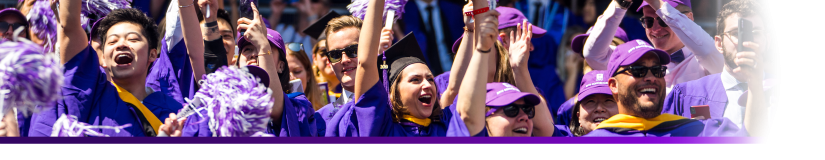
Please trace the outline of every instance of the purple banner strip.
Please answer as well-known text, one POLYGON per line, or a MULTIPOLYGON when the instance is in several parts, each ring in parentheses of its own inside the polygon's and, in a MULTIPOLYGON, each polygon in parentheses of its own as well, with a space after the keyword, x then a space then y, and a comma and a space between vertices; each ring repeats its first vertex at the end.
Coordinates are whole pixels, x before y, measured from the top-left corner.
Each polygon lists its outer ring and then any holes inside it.
POLYGON ((758 139, 750 137, 624 137, 620 138, 610 137, 367 137, 363 138, 355 137, 291 137, 287 138, 271 137, 182 137, 178 138, 144 137, 13 137, 0 137, 0 144, 744 144, 757 143, 758 139))

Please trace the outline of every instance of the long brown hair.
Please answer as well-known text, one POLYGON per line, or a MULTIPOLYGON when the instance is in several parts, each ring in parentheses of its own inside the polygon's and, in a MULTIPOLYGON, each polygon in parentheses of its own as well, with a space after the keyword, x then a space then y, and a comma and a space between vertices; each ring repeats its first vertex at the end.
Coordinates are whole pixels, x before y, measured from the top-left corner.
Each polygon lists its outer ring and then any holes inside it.
POLYGON ((321 92, 317 82, 315 78, 315 74, 310 66, 311 64, 307 55, 303 50, 298 51, 294 51, 287 49, 287 54, 293 56, 299 60, 303 67, 304 71, 307 75, 306 79, 307 79, 306 86, 304 86, 304 93, 312 104, 313 108, 317 110, 323 107, 324 105, 321 92))
MULTIPOLYGON (((395 81, 390 88, 390 95, 391 99, 390 100, 393 108, 392 113, 392 118, 394 123, 400 123, 400 120, 403 119, 403 115, 408 115, 411 113, 407 109, 402 103, 400 99, 400 94, 398 86, 401 80, 405 76, 401 75, 393 81, 395 81)), ((440 122, 441 110, 440 103, 436 102, 433 107, 432 114, 428 117, 434 122, 440 122)), ((440 98, 438 94, 434 94, 436 100, 439 100, 440 98)), ((434 83, 433 86, 437 92, 437 87, 434 83)), ((401 72, 403 73, 403 69, 401 72)), ((381 84, 376 84, 379 85, 381 84)))
POLYGON ((494 77, 494 82, 504 82, 515 85, 515 81, 513 71, 511 65, 510 67, 509 58, 509 53, 507 49, 498 41, 496 41, 495 46, 498 52, 498 54, 496 58, 496 69, 494 77))

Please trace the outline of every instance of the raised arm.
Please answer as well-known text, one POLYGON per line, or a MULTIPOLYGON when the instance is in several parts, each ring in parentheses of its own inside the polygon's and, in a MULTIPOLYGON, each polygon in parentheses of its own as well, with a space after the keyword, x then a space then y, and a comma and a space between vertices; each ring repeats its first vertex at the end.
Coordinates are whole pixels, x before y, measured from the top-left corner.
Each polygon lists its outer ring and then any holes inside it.
POLYGON ((384 0, 370 0, 359 37, 357 55, 358 53, 358 67, 356 72, 355 87, 354 91, 356 103, 363 94, 377 83, 379 79, 377 64, 378 47, 382 25, 382 20, 384 4, 384 0))
POLYGON ((59 25, 57 27, 57 43, 60 47, 58 51, 60 56, 61 62, 64 64, 70 60, 88 46, 88 38, 85 31, 82 29, 80 20, 81 10, 81 1, 75 0, 60 0, 58 20, 59 25))
POLYGON ((241 18, 237 21, 238 25, 237 30, 247 30, 242 36, 255 46, 258 52, 258 61, 259 67, 263 68, 268 73, 270 81, 269 84, 269 88, 272 92, 272 97, 274 100, 271 113, 272 122, 276 124, 280 124, 284 105, 284 94, 278 73, 277 64, 279 63, 277 58, 272 54, 280 54, 278 53, 272 53, 272 49, 268 40, 266 37, 267 33, 263 20, 254 2, 251 7, 255 16, 253 20, 245 18, 241 18))
POLYGON ((685 46, 693 52, 702 67, 712 74, 721 73, 723 69, 724 61, 724 57, 715 47, 713 37, 706 32, 697 24, 693 20, 693 13, 686 13, 684 14, 672 6, 659 0, 646 0, 655 11, 658 16, 663 17, 662 19, 671 29, 683 43, 685 46))
POLYGON ((185 7, 180 8, 179 14, 180 18, 183 37, 187 50, 188 55, 192 66, 193 71, 193 75, 196 82, 200 80, 205 73, 206 73, 204 63, 204 47, 203 38, 194 5, 194 0, 179 0, 178 4, 185 7))
MULTIPOLYGON (((451 73, 449 79, 449 83, 447 87, 442 94, 440 98, 440 105, 443 107, 450 106, 454 101, 461 85, 464 77, 473 54, 472 51, 474 35, 474 25, 471 21, 472 17, 464 15, 465 28, 466 28, 461 41, 458 49, 456 53, 455 60, 451 68, 451 73)), ((465 5, 463 11, 465 12, 473 10, 473 3, 472 1, 465 5)))
MULTIPOLYGON (((532 25, 527 22, 525 19, 521 24, 517 25, 516 33, 510 33, 510 46, 509 51, 510 57, 510 61, 515 79, 516 87, 523 92, 528 92, 535 95, 540 95, 532 81, 527 65, 530 53, 531 44, 530 43, 532 36, 532 25)), ((549 137, 553 135, 554 129, 554 125, 553 118, 547 105, 546 100, 542 97, 540 103, 534 107, 536 112, 533 121, 534 124, 533 135, 538 136, 549 137)))
POLYGON ((598 19, 594 25, 583 47, 582 53, 590 66, 592 68, 596 70, 606 70, 607 66, 612 50, 609 46, 628 8, 623 8, 613 0, 602 15, 598 19))
MULTIPOLYGON (((473 46, 474 50, 465 75, 460 86, 456 108, 465 124, 470 134, 475 135, 485 128, 486 123, 485 118, 485 98, 479 98, 486 96, 486 88, 488 68, 489 54, 491 54, 495 43, 499 34, 498 29, 498 18, 499 13, 494 10, 491 10, 485 13, 474 15, 477 23, 474 24, 476 31, 474 35, 478 41, 473 46)), ((474 5, 473 8, 475 10, 487 7, 487 0, 473 0, 474 5)), ((458 75, 463 73, 454 73, 458 75)))
POLYGON ((745 51, 737 53, 734 60, 738 67, 732 71, 742 73, 748 78, 747 84, 748 86, 747 100, 745 109, 743 126, 749 132, 750 136, 759 137, 765 136, 765 132, 768 124, 768 107, 763 86, 764 68, 756 64, 764 64, 760 56, 760 55, 764 55, 758 44, 751 42, 746 42, 742 45, 745 47, 750 48, 755 51, 745 51))

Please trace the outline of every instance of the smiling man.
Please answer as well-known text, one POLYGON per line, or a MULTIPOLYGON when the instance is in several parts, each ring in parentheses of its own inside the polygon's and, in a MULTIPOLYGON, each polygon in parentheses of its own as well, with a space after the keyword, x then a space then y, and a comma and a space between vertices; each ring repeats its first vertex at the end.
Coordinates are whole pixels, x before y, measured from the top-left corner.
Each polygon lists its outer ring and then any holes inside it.
POLYGON ((612 76, 608 81, 608 85, 618 106, 618 113, 608 119, 601 122, 596 128, 585 136, 635 137, 672 137, 697 136, 703 131, 704 123, 673 114, 661 114, 665 93, 665 77, 667 68, 665 65, 671 63, 668 54, 664 51, 654 48, 645 42, 637 39, 617 47, 608 64, 608 71, 612 76))
MULTIPOLYGON (((87 36, 80 26, 80 15, 81 5, 80 1, 62 0, 60 7, 60 17, 61 21, 58 30, 58 36, 57 43, 64 47, 59 48, 61 61, 64 65, 64 73, 66 85, 62 90, 65 99, 58 102, 55 108, 41 112, 32 116, 29 136, 50 136, 52 132, 52 126, 57 118, 64 114, 77 116, 79 121, 93 125, 112 126, 132 125, 121 131, 106 129, 97 129, 100 133, 111 136, 155 136, 163 130, 171 134, 181 134, 172 130, 161 128, 164 119, 169 118, 174 119, 169 123, 181 124, 171 113, 175 113, 182 105, 160 91, 156 91, 145 86, 146 79, 150 65, 159 57, 156 48, 159 35, 154 21, 142 12, 136 9, 118 9, 113 11, 100 21, 97 33, 102 43, 98 49, 103 52, 96 54, 89 45, 87 36)), ((188 8, 186 16, 194 16, 194 9, 188 8)), ((196 20, 181 23, 197 24, 196 20)), ((200 36, 200 33, 188 35, 200 36)), ((200 30, 191 30, 196 33, 200 30)))
MULTIPOLYGON (((715 40, 717 48, 725 56, 725 65, 722 73, 714 74, 697 80, 679 84, 674 87, 672 92, 667 97, 663 113, 669 113, 687 117, 691 117, 691 106, 708 105, 710 116, 704 118, 727 118, 739 128, 745 128, 750 129, 764 127, 764 122, 758 121, 766 118, 767 106, 763 105, 755 106, 747 106, 747 102, 743 101, 749 99, 763 101, 759 103, 750 104, 763 104, 771 97, 763 92, 764 66, 757 66, 758 62, 762 61, 765 53, 763 52, 767 46, 767 39, 763 33, 765 24, 762 17, 757 3, 750 0, 734 0, 723 6, 717 18, 717 34, 715 40), (742 42, 745 50, 738 50, 737 45, 741 38, 738 36, 740 19, 751 21, 753 29, 752 33, 753 41, 742 42), (758 96, 758 98, 748 98, 748 96, 758 96)), ((750 134, 758 137, 759 133, 750 133, 750 134)))
POLYGON ((655 48, 664 51, 670 55, 671 62, 664 65, 668 66, 667 74, 664 78, 666 81, 667 93, 676 84, 698 79, 711 74, 719 73, 723 70, 724 58, 715 48, 713 38, 707 33, 697 24, 693 20, 693 15, 690 0, 645 0, 637 10, 643 12, 644 16, 640 19, 645 29, 647 36, 655 48))

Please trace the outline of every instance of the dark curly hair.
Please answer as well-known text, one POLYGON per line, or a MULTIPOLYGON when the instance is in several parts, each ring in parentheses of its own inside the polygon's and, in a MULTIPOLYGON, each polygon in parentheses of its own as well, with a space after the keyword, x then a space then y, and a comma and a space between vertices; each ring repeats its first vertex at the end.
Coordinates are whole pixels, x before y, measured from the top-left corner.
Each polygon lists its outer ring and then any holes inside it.
POLYGON ((719 11, 719 15, 716 19, 716 35, 721 35, 725 33, 725 19, 726 19, 735 13, 739 13, 743 17, 749 17, 755 15, 759 15, 762 19, 762 25, 768 28, 768 16, 765 12, 765 8, 755 0, 734 0, 728 3, 723 6, 721 11, 719 11))
MULTIPOLYGON (((150 49, 156 49, 158 45, 159 37, 159 33, 156 25, 153 19, 141 11, 137 9, 130 8, 128 9, 118 9, 114 10, 105 17, 100 23, 99 29, 96 33, 101 40, 101 42, 106 42, 107 37, 106 35, 109 29, 113 26, 119 23, 123 22, 132 23, 142 27, 141 34, 147 39, 150 49)), ((104 45, 100 45, 100 49, 102 49, 104 45)))

